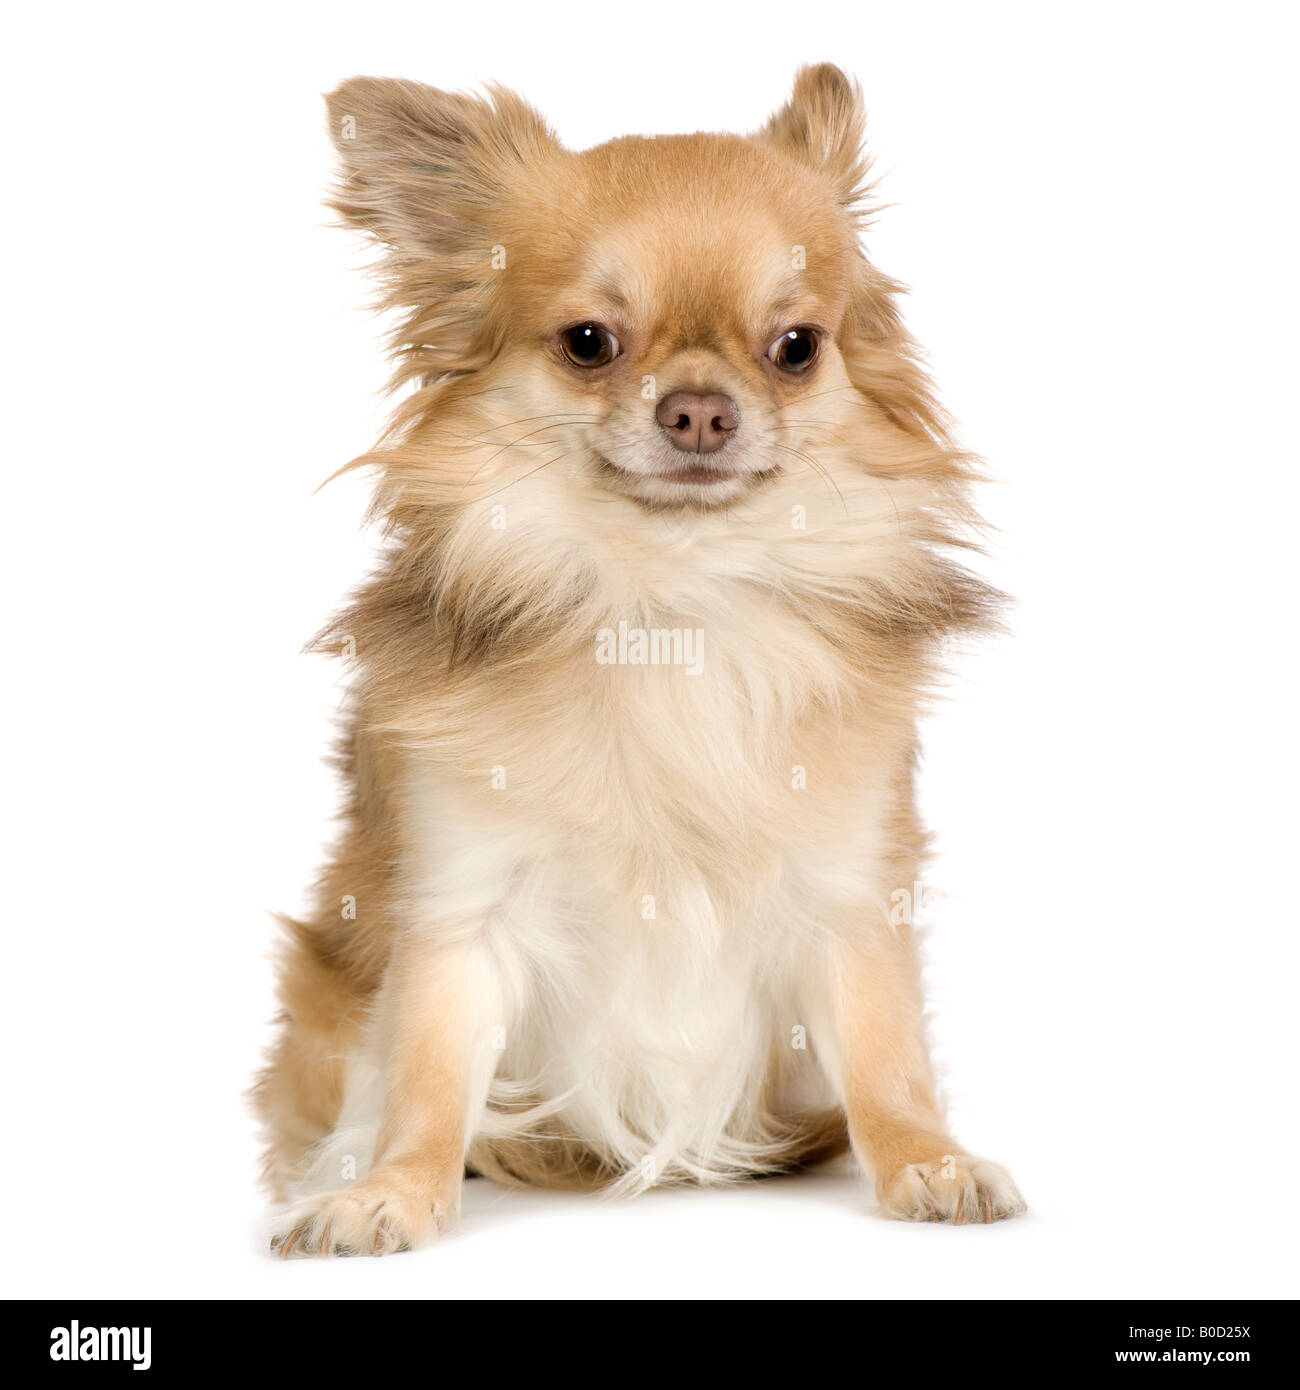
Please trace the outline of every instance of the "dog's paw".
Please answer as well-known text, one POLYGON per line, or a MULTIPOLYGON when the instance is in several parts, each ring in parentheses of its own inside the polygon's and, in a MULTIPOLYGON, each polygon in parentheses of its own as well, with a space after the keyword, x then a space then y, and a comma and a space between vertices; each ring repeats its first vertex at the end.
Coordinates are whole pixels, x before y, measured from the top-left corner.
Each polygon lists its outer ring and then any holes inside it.
POLYGON ((895 1219, 966 1224, 987 1223, 1023 1214, 1026 1205, 1009 1173, 994 1162, 963 1154, 954 1154, 934 1160, 906 1165, 880 1184, 877 1191, 878 1201, 885 1214, 895 1219))
POLYGON ((305 1198, 282 1212, 275 1222, 270 1243, 271 1251, 285 1258, 316 1255, 381 1255, 414 1249, 432 1239, 445 1224, 447 1209, 430 1198, 427 1186, 403 1177, 386 1176, 376 1173, 350 1187, 305 1198))

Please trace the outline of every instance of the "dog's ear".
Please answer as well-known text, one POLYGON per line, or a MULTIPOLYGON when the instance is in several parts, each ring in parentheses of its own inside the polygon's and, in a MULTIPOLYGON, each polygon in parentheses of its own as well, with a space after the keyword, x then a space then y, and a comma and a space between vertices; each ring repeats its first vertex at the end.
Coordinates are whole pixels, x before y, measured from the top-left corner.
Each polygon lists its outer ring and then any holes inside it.
POLYGON ((489 88, 489 99, 445 92, 411 81, 362 77, 346 81, 326 98, 331 135, 343 162, 343 179, 333 205, 342 216, 404 255, 456 253, 475 229, 486 229, 505 192, 537 161, 559 147, 542 118, 518 96, 502 88, 489 88))
MULTIPOLYGON (((902 287, 875 269, 859 249, 855 258, 849 307, 838 337, 838 345, 851 385, 873 400, 898 427, 916 438, 948 448, 948 424, 919 362, 917 348, 904 326, 896 302, 902 287)), ((790 99, 753 138, 774 147, 825 179, 858 230, 871 212, 870 161, 864 146, 865 113, 860 86, 834 65, 822 64, 799 69, 790 99)))
POLYGON ((864 147, 865 112, 859 85, 831 63, 803 67, 797 72, 791 97, 758 133, 757 139, 773 145, 829 180, 844 207, 853 207, 864 196, 869 163, 864 147))
POLYGON ((391 338, 398 365, 392 385, 411 379, 433 380, 444 372, 470 370, 490 357, 499 336, 493 320, 507 247, 514 239, 512 210, 534 177, 545 177, 546 164, 561 148, 541 117, 516 94, 493 86, 486 99, 440 91, 411 81, 354 77, 326 98, 331 136, 342 159, 342 177, 331 205, 348 223, 372 235, 387 252, 377 268, 386 289, 379 307, 405 311, 391 338))

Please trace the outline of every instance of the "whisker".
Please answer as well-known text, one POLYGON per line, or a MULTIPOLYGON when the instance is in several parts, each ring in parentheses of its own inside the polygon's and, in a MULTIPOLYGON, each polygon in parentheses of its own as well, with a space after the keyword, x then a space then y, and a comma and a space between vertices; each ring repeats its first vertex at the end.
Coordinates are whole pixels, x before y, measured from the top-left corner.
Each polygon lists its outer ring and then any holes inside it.
POLYGON ((515 478, 503 486, 485 495, 481 500, 487 501, 554 463, 559 461, 567 456, 567 451, 561 449, 561 452, 546 460, 540 464, 515 478))
POLYGON ((563 420, 559 420, 554 423, 542 426, 500 447, 481 465, 474 472, 463 486, 467 486, 474 482, 481 473, 504 452, 519 445, 525 440, 551 429, 557 428, 569 422, 563 420))
POLYGON ((478 440, 493 432, 540 420, 551 420, 557 423, 571 424, 596 423, 599 416, 570 413, 547 413, 530 417, 525 417, 495 425, 477 435, 466 436, 471 440, 478 440))
POLYGON ((850 515, 848 508, 842 493, 829 471, 811 455, 778 441, 773 441, 773 446, 800 459, 820 474, 824 480, 834 491, 846 516, 850 515))

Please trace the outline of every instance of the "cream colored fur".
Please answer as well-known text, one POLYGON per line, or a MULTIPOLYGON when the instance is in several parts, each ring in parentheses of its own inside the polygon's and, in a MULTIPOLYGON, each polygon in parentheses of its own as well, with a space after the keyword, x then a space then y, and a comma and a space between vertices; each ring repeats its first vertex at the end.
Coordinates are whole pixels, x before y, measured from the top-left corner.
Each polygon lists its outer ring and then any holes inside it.
POLYGON ((890 907, 916 880, 923 844, 911 796, 916 727, 946 635, 980 623, 992 596, 949 558, 968 524, 969 462, 949 437, 893 308, 894 286, 861 256, 861 111, 856 89, 833 68, 803 72, 790 102, 758 136, 623 141, 578 155, 562 150, 527 106, 503 92, 492 103, 360 78, 330 100, 348 179, 337 206, 387 245, 387 300, 408 313, 398 337, 399 378, 422 381, 372 456, 391 544, 374 578, 319 643, 356 661, 343 765, 351 790, 347 830, 310 921, 293 925, 285 963, 286 1031, 259 1088, 272 1186, 288 1201, 272 1242, 282 1253, 381 1252, 421 1243, 455 1210, 463 1160, 498 1179, 634 1190, 675 1181, 723 1182, 813 1159, 851 1140, 887 1213, 908 1218, 989 1220, 1023 1209, 1011 1179, 949 1137, 929 1074, 911 929, 890 907), (652 398, 678 388, 727 391, 741 412, 729 479, 708 492, 672 480, 652 398), (620 628, 699 632, 698 667, 601 663, 598 634, 620 628), (553 350, 566 322, 609 319, 619 322, 620 360, 585 374, 553 350), (818 324, 824 346, 811 376, 783 380, 762 349, 789 322, 818 324))

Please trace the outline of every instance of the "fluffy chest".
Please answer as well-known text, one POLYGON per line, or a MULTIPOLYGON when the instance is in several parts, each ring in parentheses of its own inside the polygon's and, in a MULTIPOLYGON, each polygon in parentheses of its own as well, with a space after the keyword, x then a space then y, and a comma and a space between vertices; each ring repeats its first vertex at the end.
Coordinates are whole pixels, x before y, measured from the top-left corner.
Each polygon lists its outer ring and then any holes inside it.
POLYGON ((619 867, 624 887, 701 878, 729 891, 721 879, 756 878, 783 847, 824 839, 829 825, 842 820, 883 746, 862 714, 858 685, 843 659, 820 634, 777 604, 752 595, 691 610, 642 607, 623 617, 610 608, 593 614, 558 647, 539 656, 530 669, 502 683, 485 679, 447 713, 436 759, 439 776, 458 784, 485 832, 509 825, 511 834, 535 837, 539 853, 588 848, 619 867))
POLYGON ((779 1115, 829 1104, 823 1076, 806 1040, 829 1006, 817 991, 826 937, 789 876, 774 876, 763 897, 740 921, 724 922, 703 883, 680 883, 665 901, 607 896, 608 885, 587 865, 551 863, 517 884, 486 936, 498 970, 519 983, 508 1040, 498 1061, 494 1111, 484 1122, 496 1132, 525 1131, 544 1117, 625 1172, 628 1187, 681 1176, 710 1180, 765 1166, 779 1137, 779 1115))

